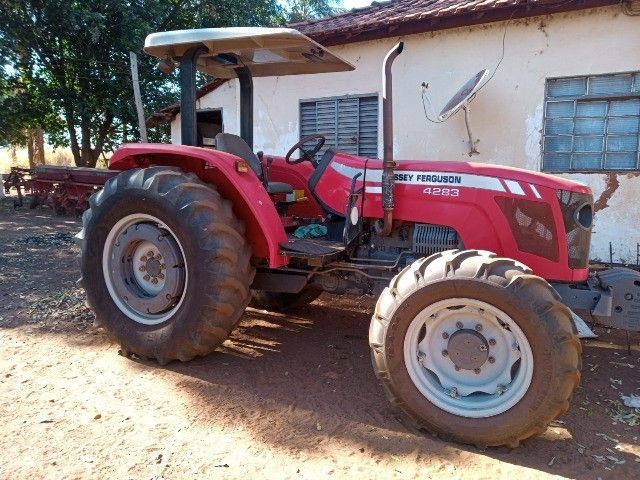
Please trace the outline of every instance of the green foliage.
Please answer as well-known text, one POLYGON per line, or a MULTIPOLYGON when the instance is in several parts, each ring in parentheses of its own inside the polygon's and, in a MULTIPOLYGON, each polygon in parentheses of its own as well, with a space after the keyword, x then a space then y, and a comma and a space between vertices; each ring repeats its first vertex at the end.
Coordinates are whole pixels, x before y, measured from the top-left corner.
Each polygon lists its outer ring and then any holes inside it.
POLYGON ((43 127, 52 146, 70 146, 77 165, 94 166, 99 156, 122 142, 138 139, 137 120, 133 98, 129 64, 129 50, 138 53, 141 86, 146 112, 151 113, 176 99, 176 75, 168 78, 155 69, 155 60, 142 52, 145 35, 156 31, 204 27, 279 24, 282 20, 282 12, 275 0, 221 0, 213 1, 175 0, 102 0, 98 3, 79 0, 0 0, 0 53, 2 60, 0 86, 0 144, 22 144, 24 128, 43 127))
MULTIPOLYGON (((145 36, 151 32, 179 29, 234 26, 273 26, 336 13, 336 8, 326 0, 293 0, 283 9, 276 0, 0 0, 0 146, 25 144, 25 129, 44 128, 50 145, 71 147, 77 166, 94 166, 102 153, 111 151, 121 143, 139 139, 129 64, 129 51, 137 52, 139 61, 139 74, 145 110, 148 115, 177 99, 177 74, 167 77, 155 68, 155 60, 141 52, 145 36)), ((149 131, 150 141, 168 141, 168 128, 149 131)))
POLYGON ((338 6, 342 1, 320 0, 286 0, 285 15, 288 23, 295 23, 317 18, 325 17, 337 14, 343 12, 343 9, 338 6))

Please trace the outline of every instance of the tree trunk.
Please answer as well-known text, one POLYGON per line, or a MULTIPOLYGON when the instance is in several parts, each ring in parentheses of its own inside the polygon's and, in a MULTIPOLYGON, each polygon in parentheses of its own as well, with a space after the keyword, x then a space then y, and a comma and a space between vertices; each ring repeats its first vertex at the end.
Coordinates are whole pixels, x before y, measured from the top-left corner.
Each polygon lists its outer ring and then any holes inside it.
POLYGON ((11 159, 11 164, 12 166, 16 166, 18 161, 17 152, 17 146, 15 145, 10 145, 9 148, 9 152, 11 159))
POLYGON ((44 132, 41 128, 27 129, 27 144, 29 168, 33 170, 36 166, 45 164, 44 137, 44 132))
POLYGON ((27 133, 27 148, 29 168, 32 169, 35 167, 34 156, 33 130, 28 128, 27 133))
POLYGON ((44 132, 42 128, 37 128, 34 130, 33 145, 33 149, 34 161, 35 165, 45 165, 44 132))

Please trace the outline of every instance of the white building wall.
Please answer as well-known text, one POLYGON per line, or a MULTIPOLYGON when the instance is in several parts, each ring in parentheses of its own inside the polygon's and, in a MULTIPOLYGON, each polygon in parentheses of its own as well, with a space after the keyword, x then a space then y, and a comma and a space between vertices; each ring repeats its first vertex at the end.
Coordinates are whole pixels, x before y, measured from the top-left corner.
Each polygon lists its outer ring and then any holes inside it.
MULTIPOLYGON (((284 154, 299 137, 299 101, 303 99, 353 94, 381 93, 381 66, 385 53, 399 40, 405 40, 405 50, 394 62, 394 151, 396 159, 451 160, 486 162, 537 170, 541 168, 541 140, 545 79, 549 77, 601 74, 640 70, 640 18, 627 16, 616 6, 521 20, 516 20, 332 47, 333 51, 355 65, 356 71, 326 74, 254 79, 254 147, 267 153, 284 154), (424 115, 421 94, 423 81, 429 84, 428 93, 437 112, 466 81, 483 68, 494 69, 501 55, 504 28, 507 27, 504 58, 495 76, 482 90, 471 105, 471 124, 480 154, 469 157, 467 135, 462 111, 442 124, 428 123, 424 115)), ((608 206, 596 213, 592 252, 592 258, 609 259, 609 241, 614 249, 614 261, 636 261, 637 245, 640 241, 640 214, 636 213, 640 196, 640 176, 637 172, 626 174, 566 174, 562 175, 586 183, 593 187, 595 200, 602 198, 608 206)), ((199 109, 222 106, 226 132, 239 133, 237 81, 229 83, 200 99, 199 109)), ((178 141, 179 118, 172 124, 172 140, 178 141)), ((379 125, 379 154, 382 149, 382 129, 379 125)))
MULTIPOLYGON (((239 133, 239 99, 237 96, 235 83, 232 81, 223 84, 213 92, 197 100, 196 105, 196 110, 218 109, 222 109, 223 131, 230 133, 239 133)), ((181 116, 178 114, 171 124, 171 142, 177 144, 181 143, 180 126, 181 116)))

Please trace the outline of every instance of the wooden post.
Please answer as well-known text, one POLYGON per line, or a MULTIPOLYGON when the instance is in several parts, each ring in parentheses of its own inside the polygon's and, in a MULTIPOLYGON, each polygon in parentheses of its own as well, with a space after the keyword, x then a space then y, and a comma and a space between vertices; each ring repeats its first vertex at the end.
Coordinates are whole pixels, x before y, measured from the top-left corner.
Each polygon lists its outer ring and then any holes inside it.
POLYGON ((135 101, 138 119, 141 140, 143 143, 147 143, 147 133, 144 113, 141 96, 138 74, 137 56, 134 52, 130 52, 131 71, 135 101))

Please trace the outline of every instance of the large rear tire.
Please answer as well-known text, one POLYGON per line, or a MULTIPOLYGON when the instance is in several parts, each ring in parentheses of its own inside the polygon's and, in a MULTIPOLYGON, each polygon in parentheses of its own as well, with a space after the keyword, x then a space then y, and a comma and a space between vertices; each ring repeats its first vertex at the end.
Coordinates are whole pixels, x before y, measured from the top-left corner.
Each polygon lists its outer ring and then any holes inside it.
POLYGON ((250 299, 250 286, 255 272, 250 263, 251 252, 244 237, 244 227, 233 214, 231 204, 220 196, 214 187, 203 183, 193 174, 166 167, 151 167, 123 172, 106 183, 104 189, 90 198, 90 209, 84 213, 81 236, 81 261, 82 283, 86 291, 89 305, 95 312, 96 318, 122 345, 122 353, 156 359, 161 365, 175 359, 184 361, 209 353, 223 342, 238 322, 250 299))
POLYGON ((374 368, 392 403, 406 412, 419 427, 453 440, 483 447, 503 445, 515 448, 522 440, 545 431, 549 423, 568 409, 570 399, 580 380, 581 345, 574 331, 570 312, 550 285, 522 264, 510 259, 500 258, 489 252, 471 250, 444 252, 416 261, 398 274, 380 296, 370 325, 370 343, 374 368))

